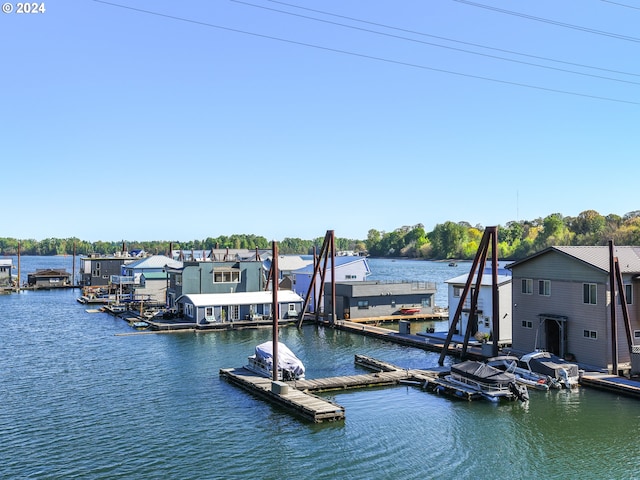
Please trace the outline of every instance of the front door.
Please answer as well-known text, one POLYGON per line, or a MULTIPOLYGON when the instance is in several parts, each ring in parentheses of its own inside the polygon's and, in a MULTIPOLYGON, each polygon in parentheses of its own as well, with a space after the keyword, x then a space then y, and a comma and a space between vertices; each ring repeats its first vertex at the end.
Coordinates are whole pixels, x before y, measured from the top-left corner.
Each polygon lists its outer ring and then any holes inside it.
POLYGON ((560 351, 560 329, 559 322, 555 321, 551 319, 545 319, 546 339, 546 350, 551 353, 559 356, 564 353, 560 351))

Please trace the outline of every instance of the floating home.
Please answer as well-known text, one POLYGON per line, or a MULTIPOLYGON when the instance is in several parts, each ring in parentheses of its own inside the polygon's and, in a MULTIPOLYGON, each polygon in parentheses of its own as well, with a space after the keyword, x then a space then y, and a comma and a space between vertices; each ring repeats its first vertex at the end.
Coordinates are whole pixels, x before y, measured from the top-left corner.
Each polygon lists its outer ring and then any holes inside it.
MULTIPOLYGON (((493 307, 493 282, 491 269, 484 269, 477 295, 477 304, 475 312, 471 314, 471 299, 477 286, 477 279, 473 278, 472 290, 464 301, 455 333, 461 335, 465 334, 470 322, 470 335, 481 341, 485 340, 496 341, 493 337, 494 328, 493 307)), ((500 346, 511 345, 512 341, 512 280, 511 271, 504 269, 498 269, 497 274, 498 306, 499 336, 497 340, 500 346)), ((448 289, 449 325, 453 323, 455 314, 459 306, 464 288, 468 280, 469 274, 464 274, 445 281, 448 289)))
MULTIPOLYGON (((195 323, 200 326, 204 326, 212 324, 231 323, 235 321, 245 320, 252 321, 267 319, 272 316, 273 292, 268 291, 223 293, 215 294, 189 294, 179 297, 176 301, 176 307, 179 313, 185 320, 195 323)), ((303 298, 289 290, 279 290, 278 295, 278 319, 296 319, 303 305, 303 298)))
POLYGON ((13 268, 12 259, 0 259, 0 287, 6 287, 11 286, 12 282, 12 270, 13 268))
POLYGON ((29 273, 27 277, 27 287, 47 289, 66 287, 71 285, 71 274, 65 270, 49 269, 39 269, 33 273, 29 273))
POLYGON ((622 286, 611 281, 611 258, 609 246, 561 246, 548 248, 507 266, 513 273, 513 349, 524 354, 537 348, 593 367, 612 371, 615 360, 612 354, 612 300, 617 319, 616 340, 618 348, 617 356, 621 369, 627 369, 640 353, 634 353, 640 343, 640 308, 637 300, 640 288, 640 247, 626 246, 616 246, 613 253, 618 262, 622 286), (620 295, 624 293, 625 307, 628 314, 627 324, 620 295))
MULTIPOLYGON (((434 314, 434 298, 437 288, 435 282, 407 282, 387 283, 379 281, 355 281, 335 283, 336 305, 336 319, 353 319, 375 317, 382 317, 401 313, 401 310, 411 308, 421 314, 434 314)), ((330 314, 331 310, 331 283, 325 283, 324 290, 324 311, 330 314)))

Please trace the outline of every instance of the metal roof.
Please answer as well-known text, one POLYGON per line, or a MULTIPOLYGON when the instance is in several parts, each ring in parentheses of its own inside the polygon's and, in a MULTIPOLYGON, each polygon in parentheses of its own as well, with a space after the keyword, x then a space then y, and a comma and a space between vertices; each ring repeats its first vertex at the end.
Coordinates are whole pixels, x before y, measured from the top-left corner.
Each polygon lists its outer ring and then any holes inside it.
MULTIPOLYGON (((257 292, 242 292, 214 294, 190 294, 180 297, 180 302, 185 300, 197 307, 205 306, 228 305, 242 305, 265 304, 273 303, 273 291, 259 291, 257 292)), ((278 303, 303 302, 303 298, 291 290, 278 290, 278 303)))
MULTIPOLYGON (((466 284, 469 274, 470 273, 468 273, 461 275, 445 281, 444 283, 451 284, 466 284)), ((490 286, 493 284, 492 280, 492 276, 491 272, 483 272, 481 283, 482 286, 490 286)), ((500 285, 508 283, 512 281, 512 275, 497 275, 497 284, 500 285)), ((473 278, 473 285, 475 285, 477 281, 477 271, 473 278)))
MULTIPOLYGON (((341 267, 348 264, 358 262, 363 263, 366 269, 367 275, 370 271, 366 257, 360 256, 335 256, 335 264, 336 268, 341 267)), ((294 273, 299 274, 312 274, 314 270, 313 262, 311 264, 304 266, 304 267, 294 271, 294 273)), ((330 271, 331 267, 331 261, 330 257, 327 261, 327 267, 330 271)))
POLYGON ((162 255, 154 255, 149 257, 141 259, 126 265, 126 268, 135 269, 140 269, 163 268, 167 267, 172 268, 180 268, 184 265, 182 262, 174 260, 169 257, 162 255))
POLYGON ((164 272, 145 272, 141 274, 146 278, 144 279, 167 279, 168 277, 168 273, 164 272))
MULTIPOLYGON (((609 272, 609 264, 610 258, 609 246, 554 246, 546 249, 522 260, 517 261, 507 266, 510 269, 514 266, 518 265, 544 254, 555 252, 569 256, 601 270, 605 272, 609 272)), ((614 254, 618 259, 621 273, 640 273, 640 247, 630 246, 614 246, 614 254)))

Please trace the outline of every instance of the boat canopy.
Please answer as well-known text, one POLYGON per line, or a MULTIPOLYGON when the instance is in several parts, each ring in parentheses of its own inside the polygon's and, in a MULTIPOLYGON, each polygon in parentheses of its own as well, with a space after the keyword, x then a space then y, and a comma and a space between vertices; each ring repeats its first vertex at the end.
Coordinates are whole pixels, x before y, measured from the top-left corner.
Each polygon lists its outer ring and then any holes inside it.
POLYGON ((482 362, 472 360, 468 360, 451 366, 451 372, 481 383, 499 385, 506 385, 515 382, 515 377, 511 374, 482 362))
POLYGON ((544 351, 538 351, 525 355, 521 358, 521 362, 525 363, 534 371, 548 375, 554 378, 562 378, 562 370, 564 370, 569 377, 577 377, 579 373, 578 365, 573 363, 567 362, 559 357, 548 352, 544 351))
MULTIPOLYGON (((303 364, 287 346, 283 342, 278 342, 278 368, 284 370, 292 372, 297 377, 303 376, 305 372, 305 368, 303 364)), ((256 346, 255 351, 256 358, 262 359, 272 367, 273 357, 273 341, 269 341, 256 346)))

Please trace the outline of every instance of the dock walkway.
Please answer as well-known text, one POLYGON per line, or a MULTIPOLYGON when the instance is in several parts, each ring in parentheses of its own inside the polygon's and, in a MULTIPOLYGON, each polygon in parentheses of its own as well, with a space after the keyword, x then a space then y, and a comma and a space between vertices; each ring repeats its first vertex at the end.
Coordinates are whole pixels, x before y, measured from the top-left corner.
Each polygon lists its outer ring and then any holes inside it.
MULTIPOLYGON (((335 322, 334 326, 339 329, 359 334, 378 338, 385 341, 435 352, 441 352, 444 348, 446 333, 422 334, 407 334, 372 325, 353 322, 345 320, 340 320, 335 322)), ((481 360, 485 358, 482 353, 482 346, 476 341, 470 341, 467 347, 466 358, 481 360)), ((463 340, 455 339, 449 345, 447 349, 447 354, 458 358, 462 352, 461 344, 463 340)))
POLYGON ((607 373, 593 372, 584 372, 581 376, 580 381, 580 385, 608 391, 636 398, 640 398, 640 381, 607 373))
POLYGON ((260 397, 272 402, 305 419, 318 423, 326 421, 332 421, 343 420, 345 416, 345 409, 340 405, 297 388, 285 384, 288 388, 274 388, 274 383, 281 384, 285 382, 274 382, 268 378, 257 375, 244 368, 220 369, 220 375, 232 383, 260 397))
POLYGON ((244 368, 220 369, 220 375, 228 381, 305 419, 316 422, 343 420, 346 416, 344 407, 311 393, 320 392, 405 384, 415 385, 431 393, 442 393, 468 400, 480 398, 478 391, 448 382, 441 376, 448 371, 448 367, 438 367, 428 370, 406 369, 363 355, 355 355, 355 363, 374 371, 370 373, 357 375, 330 377, 317 379, 303 379, 284 382, 275 382, 271 379, 259 376, 244 368))

